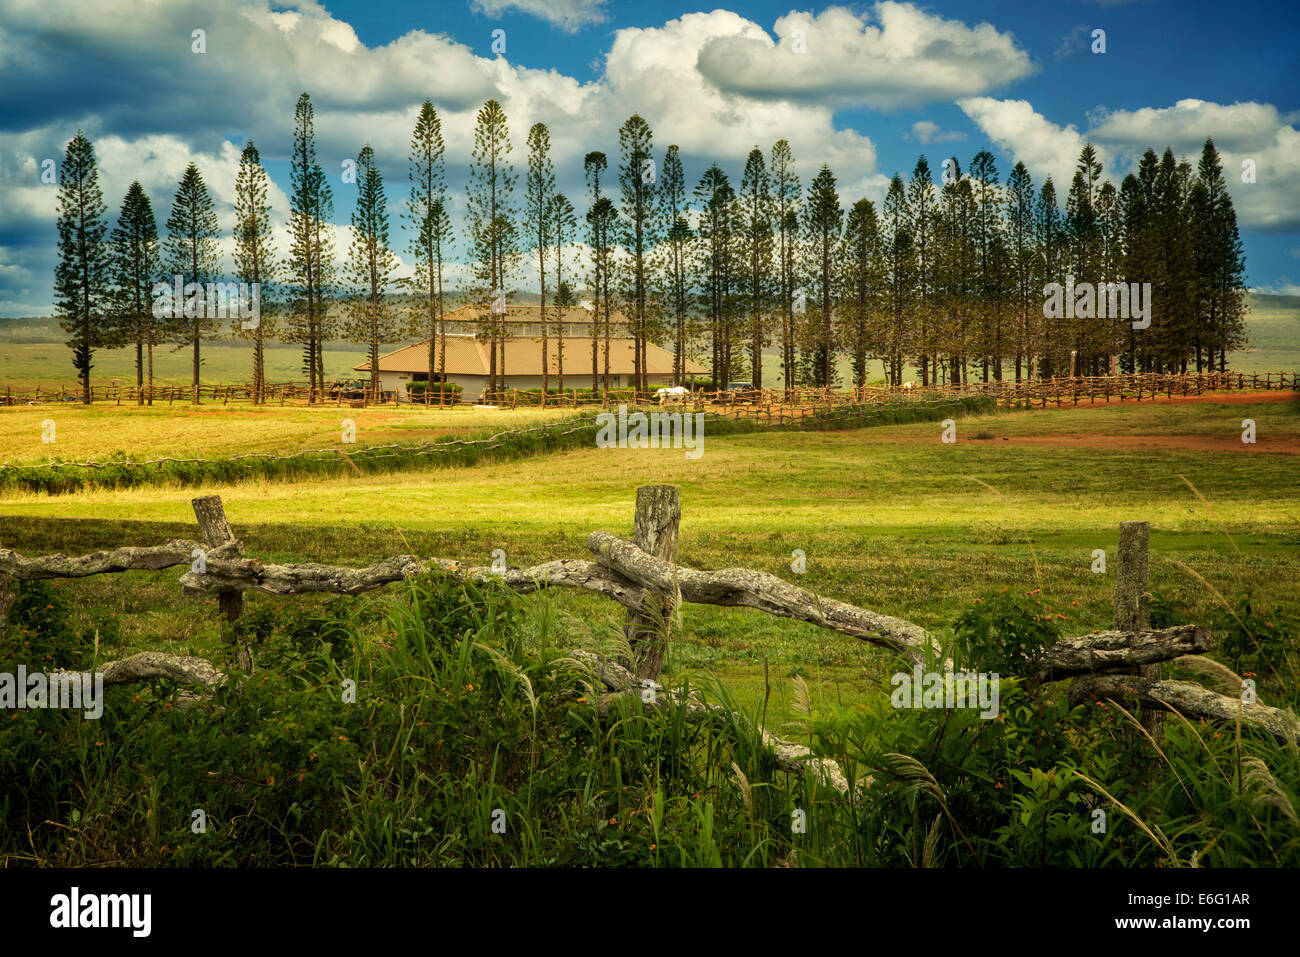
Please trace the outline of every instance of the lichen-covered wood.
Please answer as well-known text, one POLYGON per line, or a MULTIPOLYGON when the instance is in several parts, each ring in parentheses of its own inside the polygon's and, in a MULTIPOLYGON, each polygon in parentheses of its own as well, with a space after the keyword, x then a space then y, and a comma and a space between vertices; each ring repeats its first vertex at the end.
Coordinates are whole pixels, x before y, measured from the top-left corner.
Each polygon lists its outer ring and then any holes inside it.
POLYGON ((774 615, 805 621, 886 647, 920 661, 927 646, 939 655, 938 644, 918 625, 821 596, 790 584, 772 574, 741 568, 703 571, 669 563, 650 556, 634 545, 605 532, 593 532, 588 536, 587 545, 603 566, 648 589, 678 594, 683 601, 715 605, 751 607, 774 615))
POLYGON ((1149 595, 1147 591, 1149 572, 1149 559, 1148 555, 1150 527, 1148 522, 1121 522, 1116 565, 1116 578, 1113 601, 1115 629, 1122 631, 1143 631, 1149 627, 1149 595))
MULTIPOLYGON (((9 549, 0 549, 0 573, 21 580, 72 578, 134 570, 160 570, 179 565, 191 565, 194 550, 206 547, 196 541, 175 540, 160 546, 140 547, 128 546, 76 556, 56 555, 26 558, 9 549)), ((230 557, 234 554, 231 550, 218 548, 207 551, 209 556, 230 557)))
MULTIPOLYGON (((1130 521, 1120 523, 1117 556, 1115 567, 1116 579, 1113 600, 1113 617, 1115 630, 1134 632, 1143 631, 1149 629, 1149 548, 1150 526, 1148 522, 1130 521)), ((1136 666, 1131 673, 1150 680, 1160 680, 1161 668, 1157 663, 1136 666)), ((1143 726, 1158 741, 1162 722, 1158 712, 1151 712, 1143 717, 1143 726)))
POLYGON ((102 674, 104 685, 121 685, 156 678, 164 678, 212 687, 224 680, 226 676, 208 661, 202 658, 155 652, 142 652, 126 658, 103 663, 93 672, 82 672, 83 681, 93 679, 93 674, 102 674))
POLYGON ((508 568, 501 574, 486 566, 471 566, 444 559, 422 560, 412 555, 398 555, 367 567, 353 568, 313 563, 287 564, 265 564, 255 559, 209 560, 205 574, 186 573, 180 579, 181 588, 190 594, 214 594, 229 589, 284 595, 317 592, 356 595, 430 571, 440 571, 482 583, 498 582, 519 593, 527 594, 544 587, 559 586, 581 588, 603 594, 630 608, 640 608, 644 590, 594 562, 579 560, 557 560, 526 568, 508 568))
MULTIPOLYGON (((679 526, 681 512, 679 492, 675 485, 640 486, 637 490, 633 544, 649 555, 672 564, 677 562, 679 526)), ((661 673, 676 599, 675 591, 662 592, 651 590, 645 593, 642 607, 628 612, 624 630, 635 660, 629 663, 642 678, 655 678, 661 673)))
MULTIPOLYGON (((242 555, 242 546, 237 540, 226 518, 221 498, 214 495, 193 498, 191 502, 201 532, 208 548, 214 549, 224 547, 233 549, 242 555)), ((219 606, 228 621, 236 621, 243 613, 243 599, 241 591, 230 589, 219 592, 219 606)))
POLYGON ((1243 725, 1259 729, 1286 743, 1300 743, 1300 721, 1287 712, 1261 704, 1257 701, 1247 704, 1240 697, 1224 696, 1193 683, 1168 680, 1154 680, 1134 675, 1095 675, 1076 679, 1070 687, 1069 702, 1073 708, 1094 699, 1136 699, 1144 708, 1162 711, 1176 711, 1190 718, 1200 717, 1232 722, 1241 719, 1243 725))
POLYGON ((1183 625, 1161 630, 1136 632, 1113 630, 1062 639, 1045 652, 1038 661, 1035 679, 1040 682, 1053 681, 1081 675, 1132 670, 1137 667, 1186 655, 1197 655, 1213 647, 1209 628, 1193 625, 1183 625))

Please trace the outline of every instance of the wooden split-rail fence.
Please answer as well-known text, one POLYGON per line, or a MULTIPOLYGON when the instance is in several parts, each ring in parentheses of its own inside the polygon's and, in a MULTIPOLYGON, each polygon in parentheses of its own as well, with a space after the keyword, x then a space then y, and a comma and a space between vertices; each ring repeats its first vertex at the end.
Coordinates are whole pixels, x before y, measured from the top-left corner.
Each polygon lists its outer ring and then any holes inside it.
MULTIPOLYGON (((1000 408, 1042 408, 1084 404, 1137 402, 1231 391, 1300 391, 1300 373, 1211 373, 1058 377, 939 385, 867 386, 841 390, 809 388, 711 391, 695 390, 663 400, 676 407, 793 419, 837 406, 872 404, 900 399, 992 395, 1000 408)), ((259 394, 252 384, 166 385, 143 387, 119 384, 91 385, 92 402, 123 407, 145 403, 250 403, 256 394, 265 405, 329 405, 359 407, 381 404, 432 407, 485 404, 514 409, 522 407, 569 408, 659 404, 659 389, 550 390, 544 397, 539 390, 502 389, 475 396, 436 391, 405 398, 391 391, 374 396, 365 385, 334 383, 315 389, 290 382, 265 384, 259 394)), ((0 393, 0 406, 83 402, 84 393, 80 386, 18 389, 6 385, 0 393)))
MULTIPOLYGON (((700 410, 753 410, 773 418, 779 413, 797 418, 800 411, 814 412, 839 406, 873 404, 907 398, 955 397, 973 395, 993 395, 999 407, 1024 408, 1151 400, 1232 391, 1300 391, 1300 373, 1211 373, 1204 373, 1058 377, 924 386, 915 383, 898 386, 875 385, 843 389, 772 389, 690 390, 683 395, 663 397, 663 403, 700 410)), ((661 401, 657 387, 644 391, 611 388, 602 390, 554 390, 543 397, 540 390, 507 389, 483 393, 482 401, 504 407, 562 407, 654 404, 661 401)))
MULTIPOLYGON (((633 696, 645 703, 643 687, 659 678, 676 608, 682 602, 749 608, 816 625, 881 646, 911 667, 952 668, 934 636, 915 623, 813 593, 766 572, 740 568, 705 571, 678 563, 680 499, 676 486, 657 485, 638 488, 631 542, 602 531, 591 532, 586 543, 592 560, 559 559, 524 568, 497 569, 402 554, 362 568, 311 563, 277 564, 246 557, 217 495, 192 499, 201 541, 177 540, 151 547, 127 546, 76 556, 27 557, 0 548, 0 626, 6 620, 13 580, 66 579, 137 570, 157 571, 186 565, 178 583, 185 594, 215 597, 223 617, 233 622, 243 614, 245 592, 282 596, 310 593, 357 595, 425 573, 443 573, 483 583, 496 582, 521 594, 561 585, 605 595, 626 608, 625 632, 633 657, 615 662, 581 652, 606 690, 599 702, 603 711, 619 698, 633 696)), ((1070 705, 1106 700, 1138 702, 1148 713, 1143 723, 1157 731, 1152 712, 1177 712, 1183 716, 1237 722, 1283 741, 1300 743, 1300 723, 1292 713, 1264 705, 1250 694, 1224 695, 1191 682, 1163 679, 1160 663, 1208 651, 1213 644, 1208 628, 1190 624, 1150 630, 1147 608, 1149 524, 1128 521, 1120 526, 1113 623, 1109 629, 1059 640, 1017 677, 1038 684, 1070 679, 1070 705)), ((204 659, 148 652, 102 665, 105 683, 116 684, 158 677, 211 686, 225 677, 204 659)), ((791 771, 813 768, 841 792, 851 789, 836 763, 762 731, 778 768, 791 771)), ((654 699, 660 704, 681 700, 690 715, 701 716, 717 707, 666 692, 654 699)), ((244 657, 240 665, 251 670, 251 659, 244 657)))

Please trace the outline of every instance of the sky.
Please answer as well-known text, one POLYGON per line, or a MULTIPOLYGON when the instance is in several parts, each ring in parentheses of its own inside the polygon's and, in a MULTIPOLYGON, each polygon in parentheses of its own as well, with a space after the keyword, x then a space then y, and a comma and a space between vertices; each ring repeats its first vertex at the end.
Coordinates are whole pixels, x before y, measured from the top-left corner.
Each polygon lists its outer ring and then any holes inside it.
MULTIPOLYGON (((944 158, 954 155, 964 170, 980 149, 994 152, 1001 178, 1023 160, 1038 187, 1050 174, 1063 198, 1082 144, 1092 141, 1116 186, 1149 146, 1195 160, 1207 136, 1218 145, 1241 226, 1249 287, 1300 295, 1300 31, 1294 4, 1189 0, 956 0, 797 7, 771 1, 706 7, 610 0, 349 0, 269 3, 253 0, 0 0, 0 312, 0 316, 49 315, 57 250, 57 182, 46 182, 78 128, 93 141, 111 222, 132 180, 144 185, 162 229, 181 173, 196 162, 216 201, 229 268, 235 176, 242 145, 254 140, 272 179, 272 222, 283 255, 294 104, 304 90, 314 102, 318 158, 332 177, 340 258, 347 250, 356 187, 343 181, 344 164, 370 143, 385 181, 401 275, 411 263, 401 216, 407 194, 409 138, 421 102, 431 99, 442 117, 454 222, 461 223, 476 111, 494 96, 506 109, 517 171, 524 172, 526 131, 537 121, 549 125, 559 188, 584 212, 583 155, 600 149, 618 164, 618 127, 637 112, 653 129, 655 156, 678 144, 690 188, 715 161, 738 182, 748 151, 789 139, 804 186, 824 163, 835 173, 844 207, 863 196, 879 203, 893 174, 908 176, 922 153, 938 177, 944 158)), ((517 280, 526 288, 536 270, 526 264, 517 280)), ((463 229, 451 256, 464 259, 463 229)))

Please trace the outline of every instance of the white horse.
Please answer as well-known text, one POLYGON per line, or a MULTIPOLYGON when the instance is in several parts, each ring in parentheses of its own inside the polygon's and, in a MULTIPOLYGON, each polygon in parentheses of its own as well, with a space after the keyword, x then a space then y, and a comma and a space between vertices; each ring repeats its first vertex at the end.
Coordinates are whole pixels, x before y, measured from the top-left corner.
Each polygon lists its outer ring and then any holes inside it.
POLYGON ((657 400, 660 405, 664 405, 668 400, 683 401, 690 391, 684 386, 660 387, 655 394, 657 400))

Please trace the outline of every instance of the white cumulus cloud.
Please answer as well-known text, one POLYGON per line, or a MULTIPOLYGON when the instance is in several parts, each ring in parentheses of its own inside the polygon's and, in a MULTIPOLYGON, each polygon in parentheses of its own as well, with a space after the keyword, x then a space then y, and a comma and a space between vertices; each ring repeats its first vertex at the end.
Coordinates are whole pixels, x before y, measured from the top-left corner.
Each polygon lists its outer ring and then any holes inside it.
POLYGON ((1270 104, 1251 102, 1224 104, 1185 98, 1168 107, 1148 107, 1135 110, 1098 110, 1088 115, 1092 125, 1082 133, 1072 125, 1061 127, 1034 110, 1029 101, 982 97, 959 100, 958 104, 988 137, 1027 165, 1037 181, 1050 172, 1061 196, 1068 187, 1082 144, 1092 141, 1110 178, 1117 182, 1134 169, 1148 147, 1161 154, 1166 147, 1195 166, 1206 138, 1214 139, 1240 224, 1258 232, 1289 232, 1300 230, 1300 191, 1293 185, 1300 180, 1300 132, 1295 128, 1296 114, 1283 114, 1270 104), (1254 170, 1254 182, 1248 182, 1247 167, 1254 170))
POLYGON ((605 21, 607 0, 472 0, 471 7, 475 12, 490 16, 496 16, 511 11, 532 15, 568 32, 576 32, 586 26, 597 24, 605 21))
POLYGON ((886 0, 873 5, 874 18, 834 6, 817 15, 794 11, 775 21, 776 42, 764 31, 745 30, 711 39, 699 53, 699 71, 720 89, 755 97, 863 105, 888 110, 980 94, 1030 75, 1036 69, 1027 52, 1017 45, 1014 37, 984 22, 973 27, 925 12, 913 4, 886 0))

